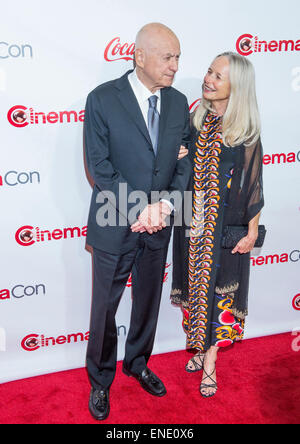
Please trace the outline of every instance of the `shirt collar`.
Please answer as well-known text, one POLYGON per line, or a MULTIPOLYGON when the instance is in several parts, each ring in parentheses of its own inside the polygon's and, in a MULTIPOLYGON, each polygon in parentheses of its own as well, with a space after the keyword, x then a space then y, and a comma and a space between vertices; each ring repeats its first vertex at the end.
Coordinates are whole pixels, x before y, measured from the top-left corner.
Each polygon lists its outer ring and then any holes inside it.
POLYGON ((136 73, 136 69, 129 75, 131 83, 135 90, 135 92, 138 96, 140 100, 144 101, 148 101, 149 97, 156 95, 160 101, 161 96, 161 92, 162 91, 158 90, 154 93, 151 92, 139 79, 136 73))

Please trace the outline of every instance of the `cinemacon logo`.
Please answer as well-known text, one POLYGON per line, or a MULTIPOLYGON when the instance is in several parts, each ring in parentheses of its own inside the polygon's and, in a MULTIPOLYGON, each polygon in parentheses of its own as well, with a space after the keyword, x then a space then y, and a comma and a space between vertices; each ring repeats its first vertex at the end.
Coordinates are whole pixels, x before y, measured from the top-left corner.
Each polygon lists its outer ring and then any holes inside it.
POLYGON ((15 234, 15 239, 18 244, 25 247, 31 246, 36 243, 40 243, 57 240, 61 240, 77 238, 86 237, 87 233, 87 226, 83 227, 84 228, 74 227, 66 228, 50 230, 42 230, 38 227, 33 227, 29 225, 20 227, 15 234))
POLYGON ((293 163, 300 162, 300 151, 296 152, 284 153, 282 153, 265 154, 263 157, 263 163, 264 165, 268 165, 273 164, 271 165, 278 164, 289 164, 293 163))
POLYGON ((260 40, 258 36, 254 36, 251 34, 244 34, 239 37, 236 43, 236 48, 239 54, 244 56, 248 56, 253 53, 274 52, 281 52, 300 51, 300 40, 273 40, 269 41, 265 40, 260 40))
POLYGON ((35 351, 41 348, 52 346, 68 344, 75 343, 82 343, 89 340, 89 332, 84 333, 74 333, 67 335, 63 335, 56 337, 45 337, 45 335, 31 334, 27 335, 21 342, 21 347, 26 351, 30 352, 35 351))
POLYGON ((250 258, 251 264, 253 266, 272 265, 286 263, 290 262, 297 263, 300 261, 300 250, 294 249, 296 250, 294 250, 290 252, 270 254, 265 256, 260 256, 254 257, 254 256, 250 258))
POLYGON ((45 295, 46 293, 46 288, 44 284, 32 285, 25 285, 19 284, 14 286, 11 290, 7 289, 0 289, 0 301, 6 300, 10 300, 12 297, 16 299, 22 299, 26 297, 30 297, 34 296, 45 295))
POLYGON ((51 111, 47 113, 43 112, 39 112, 35 111, 32 107, 28 107, 21 105, 16 105, 9 109, 7 116, 9 123, 15 127, 19 128, 23 128, 29 125, 50 124, 60 124, 71 123, 84 122, 85 109, 78 112, 73 110, 71 111, 51 111))
POLYGON ((24 172, 10 171, 4 174, 6 175, 0 175, 0 187, 4 186, 5 185, 12 187, 14 187, 18 185, 25 185, 37 183, 38 185, 40 182, 40 176, 39 172, 35 171, 31 172, 24 172))
POLYGON ((31 45, 27 44, 20 44, 22 45, 8 43, 8 42, 1 41, 0 44, 0 59, 17 58, 24 58, 28 57, 33 58, 33 49, 31 45))
MULTIPOLYGON (((30 334, 23 338, 21 342, 21 346, 24 350, 29 352, 36 351, 42 348, 45 348, 62 345, 77 344, 88 342, 90 334, 89 332, 84 333, 80 332, 78 333, 64 334, 57 337, 55 336, 48 337, 43 334, 30 334)), ((118 336, 127 336, 127 329, 125 325, 117 325, 116 328, 116 332, 118 336)))

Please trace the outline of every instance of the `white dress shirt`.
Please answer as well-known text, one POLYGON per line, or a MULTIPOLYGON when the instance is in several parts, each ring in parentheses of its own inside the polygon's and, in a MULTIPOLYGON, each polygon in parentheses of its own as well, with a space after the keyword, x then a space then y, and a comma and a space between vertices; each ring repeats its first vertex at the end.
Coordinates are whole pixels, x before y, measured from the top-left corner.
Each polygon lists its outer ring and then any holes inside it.
MULTIPOLYGON (((148 117, 149 103, 148 99, 155 94, 158 98, 157 105, 157 110, 160 115, 161 108, 161 90, 157 90, 154 94, 140 81, 136 74, 136 70, 129 74, 128 79, 139 105, 145 121, 147 127, 148 129, 148 117)), ((163 199, 160 201, 167 203, 170 207, 173 212, 174 207, 170 201, 163 199)))
POLYGON ((138 78, 136 73, 135 69, 128 77, 129 82, 132 88, 137 100, 141 110, 146 123, 148 129, 148 117, 149 103, 148 99, 155 94, 158 98, 157 105, 157 110, 160 115, 161 108, 161 92, 162 91, 158 90, 153 94, 138 78))

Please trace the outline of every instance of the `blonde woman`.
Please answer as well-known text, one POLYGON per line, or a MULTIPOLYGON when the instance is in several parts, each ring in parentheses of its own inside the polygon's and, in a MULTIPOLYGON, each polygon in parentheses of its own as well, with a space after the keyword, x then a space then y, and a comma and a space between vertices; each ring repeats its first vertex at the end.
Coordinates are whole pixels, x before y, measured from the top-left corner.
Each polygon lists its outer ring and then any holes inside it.
POLYGON ((254 247, 258 234, 259 217, 264 204, 262 184, 262 148, 260 138, 260 120, 255 91, 255 76, 253 67, 249 60, 237 54, 228 52, 216 57, 209 68, 203 83, 203 95, 201 104, 192 117, 192 143, 189 155, 194 167, 189 188, 193 196, 192 219, 189 225, 190 233, 186 236, 187 227, 176 227, 174 232, 172 301, 182 307, 185 315, 184 324, 187 335, 187 347, 196 351, 195 356, 187 363, 186 370, 192 372, 203 370, 200 392, 204 398, 215 396, 218 387, 217 382, 216 364, 219 348, 231 346, 235 341, 243 339, 245 320, 247 314, 247 306, 250 263, 250 252, 254 247), (245 235, 230 249, 221 247, 225 228, 232 225, 240 227, 247 226, 245 235))

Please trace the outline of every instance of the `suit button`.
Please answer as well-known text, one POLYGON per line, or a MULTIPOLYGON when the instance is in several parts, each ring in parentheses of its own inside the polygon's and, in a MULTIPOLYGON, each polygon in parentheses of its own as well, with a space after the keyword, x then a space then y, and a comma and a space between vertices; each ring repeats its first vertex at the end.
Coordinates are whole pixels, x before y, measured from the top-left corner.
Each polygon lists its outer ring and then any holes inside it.
POLYGON ((157 175, 159 173, 159 169, 155 169, 154 171, 154 175, 157 175))

